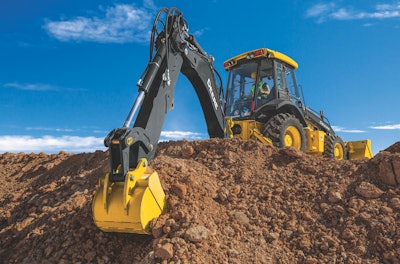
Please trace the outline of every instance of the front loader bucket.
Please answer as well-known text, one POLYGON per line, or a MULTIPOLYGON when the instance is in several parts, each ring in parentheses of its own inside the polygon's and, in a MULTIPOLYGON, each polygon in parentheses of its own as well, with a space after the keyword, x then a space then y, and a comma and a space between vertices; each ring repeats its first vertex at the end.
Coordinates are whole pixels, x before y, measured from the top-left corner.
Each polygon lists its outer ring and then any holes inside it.
POLYGON ((355 141, 347 142, 345 143, 349 155, 349 159, 369 158, 367 159, 369 159, 373 157, 373 155, 371 147, 371 142, 368 138, 368 140, 355 141))
POLYGON ((163 190, 157 173, 147 166, 147 159, 141 159, 136 169, 128 172, 125 177, 125 182, 109 182, 109 174, 104 175, 99 181, 99 185, 94 198, 92 206, 94 222, 98 228, 106 232, 121 232, 126 233, 149 234, 149 222, 154 218, 158 217, 165 212, 165 195, 163 190))

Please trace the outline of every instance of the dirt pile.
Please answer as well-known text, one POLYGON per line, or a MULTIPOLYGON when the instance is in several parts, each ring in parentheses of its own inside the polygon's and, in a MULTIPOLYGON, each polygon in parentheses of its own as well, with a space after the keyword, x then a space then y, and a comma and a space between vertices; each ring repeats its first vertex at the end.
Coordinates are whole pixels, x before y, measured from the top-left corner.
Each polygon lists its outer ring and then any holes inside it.
POLYGON ((104 152, 73 155, 65 153, 49 155, 43 154, 19 154, 5 153, 0 156, 0 262, 9 263, 237 263, 400 263, 400 141, 379 154, 371 160, 341 161, 312 157, 289 148, 280 149, 250 141, 209 139, 204 141, 182 141, 160 143, 156 157, 150 164, 159 173, 162 184, 166 192, 169 212, 153 222, 153 236, 127 234, 105 233, 95 228, 91 216, 91 202, 99 176, 108 171, 108 155, 104 152))

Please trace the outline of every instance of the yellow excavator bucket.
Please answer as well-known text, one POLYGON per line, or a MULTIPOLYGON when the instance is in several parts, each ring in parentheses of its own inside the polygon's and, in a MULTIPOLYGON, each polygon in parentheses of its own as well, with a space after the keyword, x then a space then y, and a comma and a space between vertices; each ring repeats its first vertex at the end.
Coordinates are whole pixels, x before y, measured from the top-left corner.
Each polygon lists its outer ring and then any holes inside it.
POLYGON ((366 140, 356 141, 346 142, 345 144, 349 155, 349 159, 369 158, 367 159, 369 159, 373 157, 373 155, 371 147, 371 140, 366 140))
POLYGON ((109 182, 109 172, 99 179, 99 185, 94 198, 92 206, 94 222, 99 229, 108 232, 118 232, 144 234, 150 234, 149 223, 152 219, 158 217, 166 211, 165 195, 157 173, 150 168, 146 159, 141 159, 138 164, 136 169, 129 171, 126 175, 124 182, 109 182))

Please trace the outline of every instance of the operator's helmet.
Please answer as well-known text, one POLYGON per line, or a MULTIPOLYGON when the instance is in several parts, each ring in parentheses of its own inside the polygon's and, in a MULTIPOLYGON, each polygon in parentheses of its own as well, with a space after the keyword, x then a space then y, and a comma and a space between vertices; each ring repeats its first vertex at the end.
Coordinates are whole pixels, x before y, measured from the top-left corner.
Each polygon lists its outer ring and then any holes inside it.
POLYGON ((257 76, 257 73, 256 72, 252 72, 251 74, 251 78, 255 80, 257 76))

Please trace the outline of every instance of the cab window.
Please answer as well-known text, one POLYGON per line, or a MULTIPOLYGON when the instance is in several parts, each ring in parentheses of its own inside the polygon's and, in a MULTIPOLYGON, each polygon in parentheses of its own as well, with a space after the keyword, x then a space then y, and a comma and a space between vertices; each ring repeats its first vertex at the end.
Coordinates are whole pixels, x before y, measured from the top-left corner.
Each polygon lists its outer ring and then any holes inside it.
POLYGON ((256 61, 251 63, 243 64, 234 69, 230 71, 229 76, 227 90, 225 113, 228 116, 237 116, 242 117, 250 115, 251 111, 251 105, 252 99, 251 90, 254 85, 254 81, 251 77, 252 72, 257 72, 257 68, 258 64, 256 61))
POLYGON ((256 107, 257 108, 263 105, 274 98, 274 85, 273 65, 272 60, 267 59, 269 60, 263 59, 265 60, 261 60, 259 74, 259 81, 257 86, 256 107))
POLYGON ((300 99, 300 95, 296 80, 295 73, 294 71, 288 68, 286 68, 286 79, 287 85, 291 99, 293 102, 297 104, 300 99))
POLYGON ((277 86, 280 91, 286 90, 285 89, 285 72, 284 68, 282 64, 278 62, 277 64, 276 62, 276 68, 277 82, 277 86))

